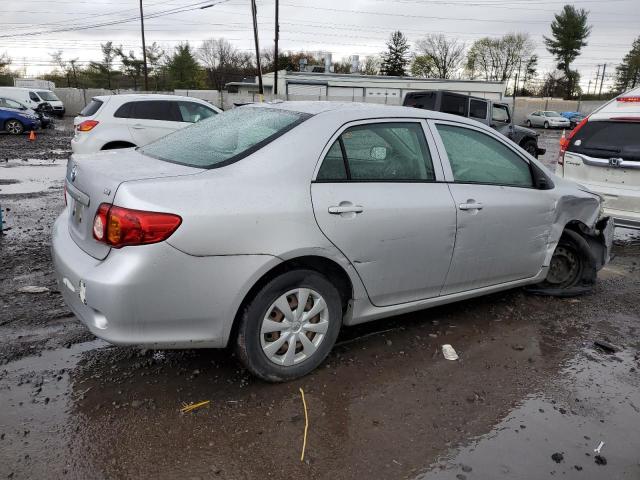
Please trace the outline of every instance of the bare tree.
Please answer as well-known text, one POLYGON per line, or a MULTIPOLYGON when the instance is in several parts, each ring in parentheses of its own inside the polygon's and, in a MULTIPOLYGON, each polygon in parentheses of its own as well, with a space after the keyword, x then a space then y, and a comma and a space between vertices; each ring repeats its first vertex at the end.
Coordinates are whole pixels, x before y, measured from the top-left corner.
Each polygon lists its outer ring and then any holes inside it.
MULTIPOLYGON (((234 80, 242 80, 243 76, 255 74, 254 58, 251 54, 240 51, 227 40, 223 38, 213 39, 204 40, 197 52, 197 56, 204 66, 210 83, 218 90, 223 90, 228 82, 234 80)), ((271 52, 271 59, 273 55, 271 52)))
POLYGON ((0 54, 0 74, 4 74, 6 69, 12 62, 12 60, 7 53, 7 52, 2 53, 4 54, 0 54))
POLYGON ((361 72, 365 75, 378 75, 380 68, 380 59, 376 56, 367 56, 361 64, 361 69, 360 67, 361 72))
MULTIPOLYGON (((416 70, 424 72, 421 76, 448 79, 456 77, 464 59, 465 44, 455 39, 448 39, 444 34, 431 34, 416 42, 416 48, 418 53, 414 61, 418 61, 419 68, 416 70)), ((412 65, 412 73, 414 73, 414 69, 412 65)))
POLYGON ((484 37, 474 42, 469 50, 465 67, 468 75, 472 79, 480 77, 488 81, 506 81, 510 79, 518 68, 527 64, 532 55, 535 45, 528 34, 518 33, 511 33, 499 38, 484 37))
POLYGON ((49 54, 52 60, 55 65, 56 69, 59 68, 62 74, 62 75, 66 76, 67 82, 67 87, 71 87, 70 74, 70 69, 67 61, 63 60, 63 53, 62 49, 57 51, 49 54))

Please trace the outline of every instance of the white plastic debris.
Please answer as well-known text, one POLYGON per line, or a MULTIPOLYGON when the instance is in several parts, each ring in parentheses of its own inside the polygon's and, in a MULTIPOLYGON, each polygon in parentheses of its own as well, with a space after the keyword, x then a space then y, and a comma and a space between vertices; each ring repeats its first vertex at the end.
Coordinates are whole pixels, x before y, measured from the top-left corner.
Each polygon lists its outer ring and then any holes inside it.
POLYGON ((599 454, 601 453, 601 450, 605 443, 602 441, 600 441, 599 445, 594 449, 594 453, 599 454))
POLYGON ((459 359, 458 355, 453 347, 449 344, 445 344, 443 345, 442 346, 442 350, 444 358, 448 360, 452 360, 453 361, 459 359))
POLYGON ((26 286, 18 289, 18 292, 23 293, 30 293, 34 294, 50 292, 48 288, 43 286, 26 286))

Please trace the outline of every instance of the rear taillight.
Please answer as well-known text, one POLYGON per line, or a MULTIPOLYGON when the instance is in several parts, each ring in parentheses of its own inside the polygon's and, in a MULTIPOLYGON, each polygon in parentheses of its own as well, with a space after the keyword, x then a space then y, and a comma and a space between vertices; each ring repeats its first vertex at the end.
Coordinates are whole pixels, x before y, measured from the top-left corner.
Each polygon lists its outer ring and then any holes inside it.
POLYGON ((560 140, 560 150, 558 160, 558 164, 563 165, 564 163, 564 155, 572 139, 576 134, 588 121, 589 117, 585 117, 569 134, 568 136, 562 136, 560 140))
POLYGON ((76 130, 82 132, 86 132, 90 131, 94 128, 99 124, 99 122, 94 120, 86 120, 77 125, 76 130))
POLYGON ((627 103, 640 103, 640 96, 627 96, 625 97, 619 97, 616 99, 618 102, 627 103))
POLYGON ((163 241, 170 237, 180 225, 182 220, 180 216, 174 214, 134 210, 102 203, 99 207, 94 219, 93 228, 93 235, 96 240, 116 248, 127 246, 150 244, 163 241))

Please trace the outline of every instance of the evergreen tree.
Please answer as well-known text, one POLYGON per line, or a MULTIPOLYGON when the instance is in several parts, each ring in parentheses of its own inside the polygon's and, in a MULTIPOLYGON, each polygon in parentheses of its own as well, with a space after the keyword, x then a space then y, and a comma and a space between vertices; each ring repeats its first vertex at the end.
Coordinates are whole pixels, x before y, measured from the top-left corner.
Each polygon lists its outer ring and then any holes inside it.
POLYGON ((640 36, 633 43, 631 49, 624 58, 621 64, 616 69, 616 83, 615 87, 618 92, 622 92, 635 87, 640 86, 640 36))
POLYGON ((565 73, 567 89, 564 97, 569 98, 573 95, 577 85, 576 80, 578 77, 577 72, 571 70, 570 65, 579 55, 583 47, 587 45, 586 40, 590 34, 591 30, 591 26, 587 25, 588 16, 588 12, 583 9, 577 9, 571 5, 565 5, 561 13, 554 15, 555 19, 551 24, 551 28, 552 38, 546 37, 543 38, 549 52, 554 55, 557 61, 557 68, 565 73))
POLYGON ((381 74, 389 76, 400 76, 404 75, 409 62, 408 54, 409 50, 409 46, 406 37, 400 31, 396 31, 391 34, 389 41, 387 43, 387 51, 382 54, 382 61, 380 70, 381 74))
POLYGON ((170 57, 167 63, 166 67, 169 78, 169 85, 171 89, 194 89, 203 86, 203 71, 197 60, 195 55, 188 42, 178 45, 175 49, 174 53, 170 57))

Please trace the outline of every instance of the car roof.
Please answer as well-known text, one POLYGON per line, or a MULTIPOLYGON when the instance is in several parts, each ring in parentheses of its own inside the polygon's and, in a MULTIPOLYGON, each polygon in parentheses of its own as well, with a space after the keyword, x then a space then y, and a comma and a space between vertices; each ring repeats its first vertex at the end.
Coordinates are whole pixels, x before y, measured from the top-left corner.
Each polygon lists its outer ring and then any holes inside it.
POLYGON ((461 116, 443 113, 435 111, 411 107, 397 106, 357 102, 309 101, 281 101, 277 102, 254 103, 238 108, 271 108, 285 110, 313 115, 334 116, 346 122, 361 119, 386 118, 409 118, 443 120, 454 121, 460 123, 465 123, 476 126, 481 125, 485 127, 482 123, 461 116))
POLYGON ((166 94, 114 94, 112 95, 100 95, 92 97, 93 98, 102 101, 117 99, 121 100, 122 102, 140 100, 182 100, 209 103, 204 100, 194 97, 166 94))
POLYGON ((636 118, 640 117, 640 101, 628 102, 618 100, 623 97, 640 97, 640 88, 635 88, 624 93, 618 96, 595 111, 589 117, 590 120, 606 120, 615 117, 623 117, 628 116, 636 118))

